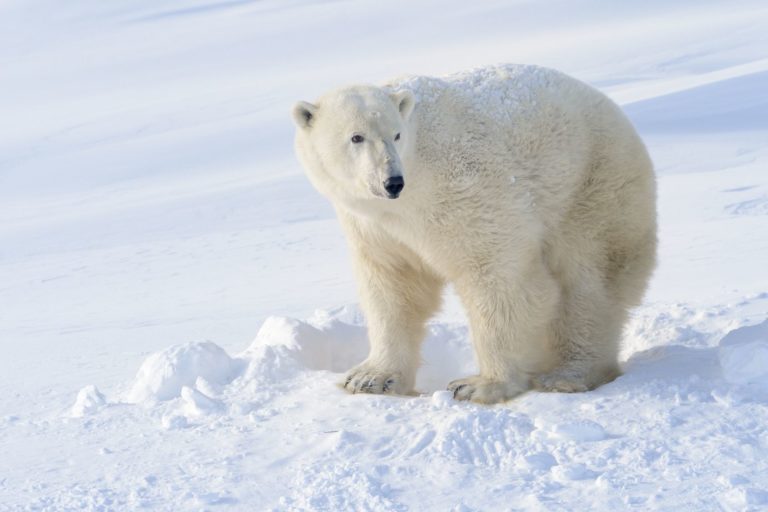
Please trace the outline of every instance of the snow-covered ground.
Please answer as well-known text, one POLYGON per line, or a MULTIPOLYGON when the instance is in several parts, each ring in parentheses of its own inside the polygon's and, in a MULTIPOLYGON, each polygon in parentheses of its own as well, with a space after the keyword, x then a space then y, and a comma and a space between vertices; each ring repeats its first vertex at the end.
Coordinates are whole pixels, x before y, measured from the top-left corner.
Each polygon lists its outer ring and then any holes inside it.
POLYGON ((768 5, 757 1, 510 1, 130 0, 4 0, 0 10, 0 510, 458 510, 768 510, 768 24, 768 5), (636 311, 623 341, 624 376, 590 393, 570 395, 531 393, 494 408, 454 402, 443 389, 448 380, 471 372, 474 365, 464 317, 451 295, 425 342, 418 397, 350 396, 336 388, 341 372, 366 354, 366 342, 345 245, 331 208, 309 185, 293 156, 290 106, 339 84, 380 81, 405 73, 442 74, 494 62, 536 63, 561 69, 603 89, 622 104, 648 143, 659 174, 660 263, 645 304, 636 311))

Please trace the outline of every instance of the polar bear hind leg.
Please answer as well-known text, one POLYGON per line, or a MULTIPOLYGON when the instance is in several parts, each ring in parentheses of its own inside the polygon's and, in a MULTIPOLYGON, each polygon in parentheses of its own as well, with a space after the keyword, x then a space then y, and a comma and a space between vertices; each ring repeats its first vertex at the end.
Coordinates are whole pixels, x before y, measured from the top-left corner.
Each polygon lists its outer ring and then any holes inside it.
POLYGON ((547 391, 576 392, 592 389, 615 378, 620 374, 618 354, 623 328, 628 317, 628 310, 640 303, 655 265, 656 243, 656 218, 653 197, 655 187, 651 163, 642 147, 637 143, 624 148, 622 158, 606 159, 624 172, 599 172, 593 184, 600 188, 600 176, 623 177, 624 184, 607 187, 612 193, 593 192, 586 196, 591 199, 568 213, 570 226, 566 226, 565 233, 579 233, 578 237, 566 238, 563 245, 551 249, 558 255, 552 265, 558 275, 562 291, 560 312, 553 324, 552 349, 559 364, 549 372, 532 378, 534 387, 547 391), (606 225, 601 219, 609 218, 614 221, 606 225))

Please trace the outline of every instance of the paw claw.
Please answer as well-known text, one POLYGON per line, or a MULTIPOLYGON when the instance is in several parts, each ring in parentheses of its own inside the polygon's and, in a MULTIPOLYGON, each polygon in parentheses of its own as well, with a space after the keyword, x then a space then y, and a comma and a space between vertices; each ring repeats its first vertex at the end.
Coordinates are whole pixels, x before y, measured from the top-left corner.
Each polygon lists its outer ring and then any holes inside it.
MULTIPOLYGON (((454 399, 457 399, 460 392, 465 388, 466 388, 466 384, 460 384, 460 385, 453 387, 452 392, 453 390, 453 395, 454 399)), ((449 390, 451 390, 451 388, 449 385, 449 390)))
POLYGON ((359 393, 376 394, 407 394, 411 389, 405 389, 404 380, 399 372, 382 371, 370 365, 364 363, 359 366, 350 370, 344 381, 342 387, 349 392, 355 394, 359 393))
POLYGON ((476 376, 454 381, 449 384, 448 390, 453 392, 454 399, 459 400, 469 400, 475 402, 489 404, 502 402, 521 394, 526 389, 513 382, 496 381, 480 376, 476 376))

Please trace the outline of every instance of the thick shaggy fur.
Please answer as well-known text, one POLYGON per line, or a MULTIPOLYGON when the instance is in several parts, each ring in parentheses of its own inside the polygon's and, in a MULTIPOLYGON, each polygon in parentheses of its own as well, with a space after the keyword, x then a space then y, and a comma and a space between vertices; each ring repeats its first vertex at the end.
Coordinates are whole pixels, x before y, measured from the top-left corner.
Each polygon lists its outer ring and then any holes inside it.
POLYGON ((537 67, 512 65, 485 68, 444 78, 412 77, 379 86, 356 86, 329 92, 314 104, 299 102, 294 109, 297 153, 314 185, 333 202, 355 258, 362 305, 368 320, 371 351, 365 362, 350 371, 343 385, 352 392, 412 393, 426 321, 439 308, 444 284, 452 282, 468 313, 480 374, 449 383, 456 397, 490 404, 506 400, 532 388, 569 392, 589 390, 618 376, 617 348, 628 309, 640 302, 656 260, 655 177, 645 146, 618 107, 599 91, 558 72, 537 67), (405 185, 398 198, 388 199, 384 181, 402 175, 405 185), (352 135, 361 135, 363 142, 351 142, 352 135))

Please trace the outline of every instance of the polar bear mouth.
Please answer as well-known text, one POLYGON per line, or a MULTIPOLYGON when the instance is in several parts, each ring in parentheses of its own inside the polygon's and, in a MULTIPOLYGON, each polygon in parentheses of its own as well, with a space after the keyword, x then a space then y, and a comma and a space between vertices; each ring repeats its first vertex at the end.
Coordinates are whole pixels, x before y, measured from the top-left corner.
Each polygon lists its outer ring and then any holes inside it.
POLYGON ((386 192, 377 187, 370 187, 370 191, 372 195, 379 199, 396 199, 400 196, 400 192, 392 193, 386 192))

